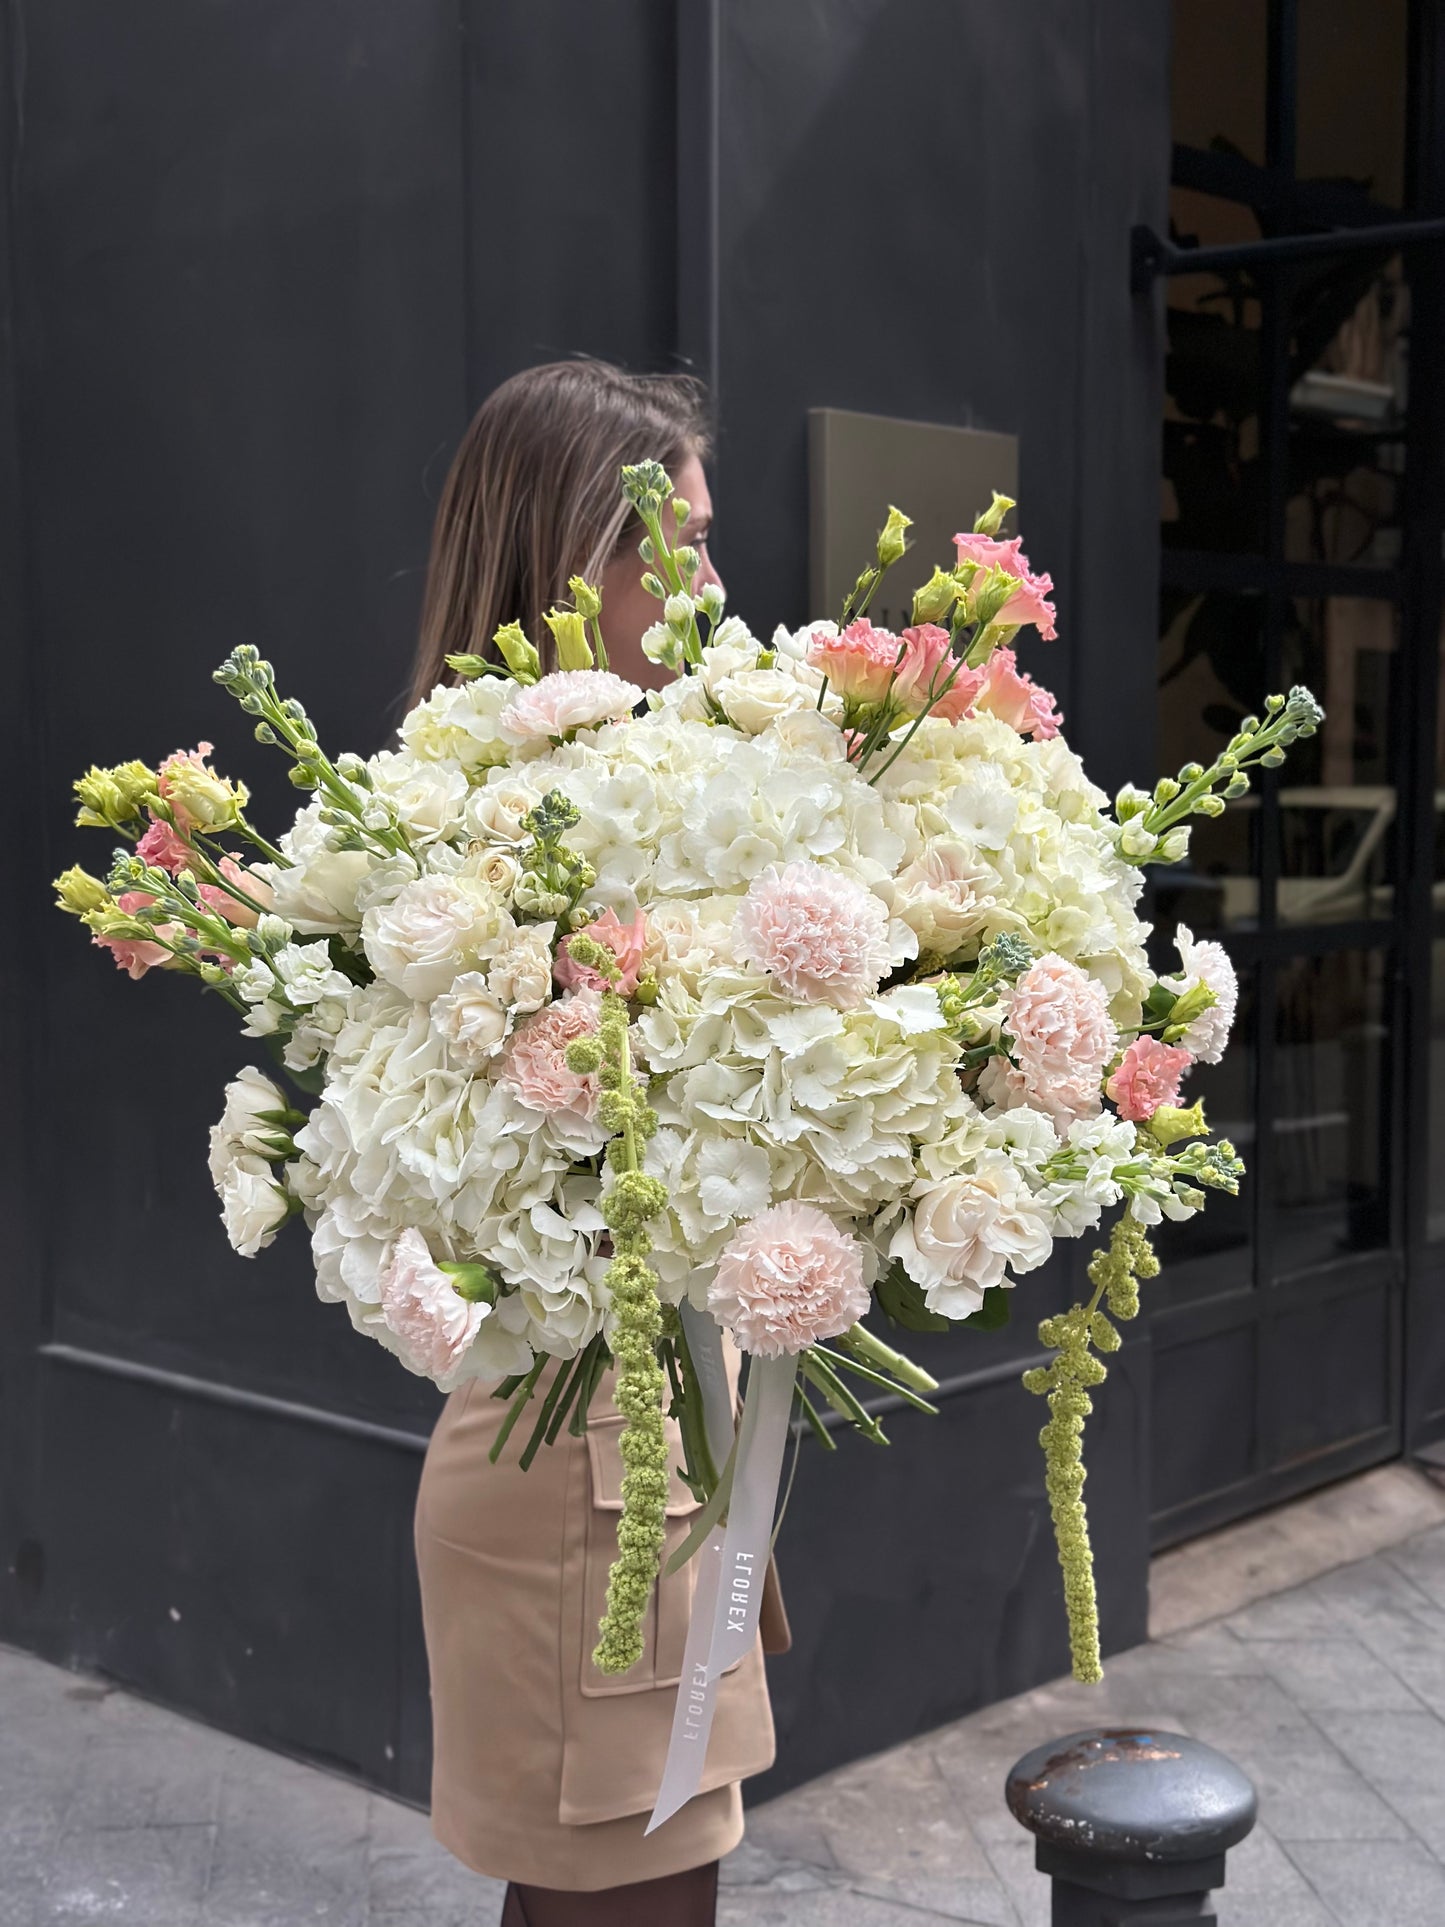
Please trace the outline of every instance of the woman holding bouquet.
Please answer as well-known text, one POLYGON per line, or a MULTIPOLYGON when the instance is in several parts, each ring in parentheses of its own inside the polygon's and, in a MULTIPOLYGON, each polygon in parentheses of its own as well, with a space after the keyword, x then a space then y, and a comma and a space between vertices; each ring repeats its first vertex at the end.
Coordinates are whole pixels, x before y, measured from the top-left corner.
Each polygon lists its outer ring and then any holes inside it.
MULTIPOLYGON (((621 1677, 597 1671, 591 1657, 620 1515, 620 1416, 603 1386, 582 1437, 564 1432, 522 1472, 514 1447, 488 1462, 508 1407, 475 1381, 450 1396, 429 1448, 417 1505, 416 1540, 434 1709, 433 1826, 439 1841, 471 1868, 510 1882, 502 1927, 705 1927, 714 1920, 718 1859, 742 1838, 741 1779, 772 1764, 773 1732, 762 1658, 756 1647, 723 1681, 700 1794, 650 1837, 643 1837, 669 1740, 693 1585, 692 1564, 659 1582, 641 1662, 621 1677)), ((532 368, 500 386, 478 412, 453 463, 439 505, 429 565, 412 701, 449 678, 448 654, 490 654, 494 631, 513 620, 546 637, 544 614, 578 574, 602 587, 604 637, 613 668, 644 688, 664 680, 640 644, 658 606, 641 587, 637 534, 615 484, 620 466, 655 457, 667 467, 691 508, 683 537, 701 556, 697 585, 717 580, 706 552, 711 510, 701 461, 707 445, 702 388, 688 377, 631 377, 601 362, 577 361, 532 368)), ((667 1552, 685 1536, 696 1503, 674 1471, 667 1552)), ((775 1594, 762 1629, 769 1651, 786 1646, 786 1629, 775 1594)))

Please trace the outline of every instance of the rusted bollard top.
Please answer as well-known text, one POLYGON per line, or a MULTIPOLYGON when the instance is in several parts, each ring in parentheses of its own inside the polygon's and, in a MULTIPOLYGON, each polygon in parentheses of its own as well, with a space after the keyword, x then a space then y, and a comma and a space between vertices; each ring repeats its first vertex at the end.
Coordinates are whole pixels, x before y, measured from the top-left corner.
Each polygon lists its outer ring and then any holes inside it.
POLYGON ((1008 1777, 1005 1796, 1015 1818, 1042 1841, 1071 1853, 1148 1864, 1198 1860, 1225 1852, 1248 1834, 1256 1822, 1257 1800, 1252 1782, 1232 1761, 1203 1743, 1157 1729, 1125 1728, 1082 1731, 1045 1744, 1020 1759, 1008 1777))

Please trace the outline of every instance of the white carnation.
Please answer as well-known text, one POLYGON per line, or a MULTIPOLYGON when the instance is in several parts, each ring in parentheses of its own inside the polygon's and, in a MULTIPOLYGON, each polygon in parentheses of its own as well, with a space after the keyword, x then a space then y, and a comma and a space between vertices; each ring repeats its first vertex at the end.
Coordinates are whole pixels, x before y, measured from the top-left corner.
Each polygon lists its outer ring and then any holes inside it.
POLYGON ((230 1244, 240 1255, 251 1257, 271 1243, 289 1215, 289 1201, 285 1190, 276 1182, 270 1163, 260 1156, 233 1149, 231 1157, 212 1172, 221 1204, 223 1224, 230 1244))
POLYGON ((376 974, 418 1001, 429 1001, 443 992, 455 977, 487 958, 511 922, 493 892, 478 879, 425 875, 404 886, 388 904, 367 910, 361 927, 366 956, 376 974))
POLYGON ((985 1291, 1043 1264, 1053 1248, 1048 1213, 1039 1205, 1016 1166, 1004 1152, 982 1153, 972 1170, 923 1188, 914 1199, 913 1212, 896 1229, 888 1250, 923 1289, 928 1308, 952 1319, 963 1319, 982 1306, 985 1291))

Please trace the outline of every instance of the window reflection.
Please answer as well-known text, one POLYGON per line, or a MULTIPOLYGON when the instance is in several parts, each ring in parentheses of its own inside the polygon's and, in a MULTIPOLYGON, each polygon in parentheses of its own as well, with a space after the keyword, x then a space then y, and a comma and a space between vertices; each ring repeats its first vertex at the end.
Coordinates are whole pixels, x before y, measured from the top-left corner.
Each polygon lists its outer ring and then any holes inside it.
MULTIPOLYGON (((1163 452, 1162 540, 1166 546, 1186 550, 1260 552, 1265 538, 1260 454, 1261 308, 1248 276, 1234 273, 1178 275, 1168 281, 1163 452)), ((1260 239, 1259 223, 1253 211, 1242 204, 1175 186, 1170 193, 1171 238, 1183 244, 1218 245, 1260 239)))
POLYGON ((1301 182, 1315 180, 1354 187, 1373 202, 1395 207, 1404 203, 1404 138, 1407 125, 1406 80, 1408 65, 1408 0, 1310 0, 1299 9, 1296 173, 1301 182))
POLYGON ((1387 1206, 1382 1159, 1385 1041, 1383 952, 1351 951, 1327 956, 1296 959, 1280 967, 1277 988, 1276 1046, 1272 1084, 1275 1177, 1276 1275, 1287 1275, 1353 1252, 1381 1247, 1387 1238, 1387 1206))
POLYGON ((1286 508, 1285 553, 1287 559, 1391 567, 1401 559, 1400 481, 1404 468, 1404 427, 1410 303, 1401 261, 1353 252, 1299 271, 1291 301, 1292 332, 1289 407, 1289 497, 1286 508))
MULTIPOLYGON (((1258 706, 1263 679, 1262 601, 1256 596, 1166 591, 1163 602, 1159 679, 1160 768, 1172 772, 1190 760, 1207 764, 1223 749, 1249 710, 1258 706)), ((1218 818, 1194 821, 1188 861, 1155 873, 1157 912, 1166 925, 1182 920, 1198 931, 1253 927, 1258 922, 1259 813, 1256 797, 1245 797, 1218 818)))
POLYGON ((1284 682, 1304 682, 1319 693, 1327 715, 1319 734, 1292 746, 1285 784, 1280 788, 1280 877, 1276 910, 1280 922, 1326 923, 1391 915, 1395 852, 1396 793, 1392 786, 1391 683, 1397 660, 1398 611, 1392 603, 1362 598, 1296 599, 1289 607, 1284 643, 1284 682))

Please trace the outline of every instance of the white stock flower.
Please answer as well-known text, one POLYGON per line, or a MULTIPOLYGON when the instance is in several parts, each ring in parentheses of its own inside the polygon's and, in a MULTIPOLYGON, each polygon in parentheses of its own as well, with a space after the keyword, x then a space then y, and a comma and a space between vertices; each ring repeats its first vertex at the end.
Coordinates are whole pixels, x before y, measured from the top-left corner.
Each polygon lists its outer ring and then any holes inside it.
POLYGON ((554 922, 519 925, 502 938, 492 956, 488 970, 488 980, 496 996, 519 1014, 537 1010, 550 999, 552 987, 554 922))
POLYGON ((1178 995, 1200 982, 1214 993, 1216 1001, 1189 1024, 1179 1041, 1199 1061, 1213 1065, 1221 1060, 1234 1023, 1238 999, 1238 977, 1226 950, 1217 942, 1196 940, 1188 927, 1180 925, 1176 933, 1176 945, 1182 962, 1182 973, 1159 980, 1178 995))
POLYGON ((225 1088, 225 1102, 222 1117, 210 1130, 209 1170, 217 1187, 237 1154, 243 1152, 263 1157, 279 1134, 284 1135, 284 1127, 264 1120, 263 1113, 285 1112, 290 1106, 285 1095, 272 1080, 252 1066, 245 1066, 225 1088))
POLYGON ((324 942, 316 941, 302 945, 291 943, 284 946, 272 957, 271 967, 288 1000, 298 1009, 313 1005, 324 999, 345 998, 353 987, 350 980, 334 967, 328 946, 324 942))

